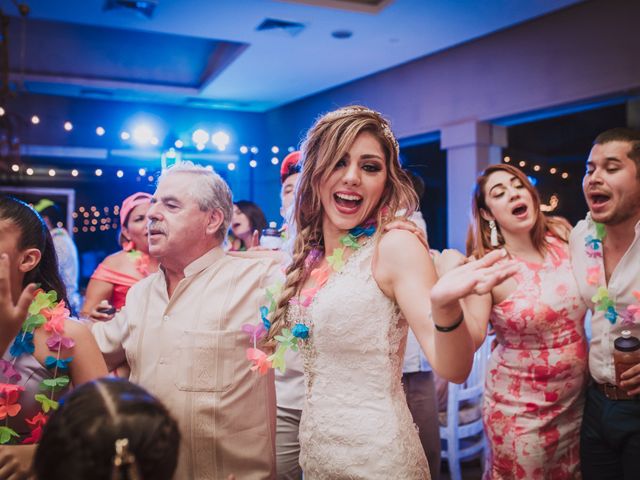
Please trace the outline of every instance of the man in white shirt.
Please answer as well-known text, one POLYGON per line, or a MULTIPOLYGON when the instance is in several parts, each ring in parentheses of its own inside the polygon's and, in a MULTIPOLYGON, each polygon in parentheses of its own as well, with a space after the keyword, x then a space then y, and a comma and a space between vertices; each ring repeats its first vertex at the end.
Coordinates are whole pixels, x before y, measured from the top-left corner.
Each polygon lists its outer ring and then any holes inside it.
POLYGON ((213 172, 186 161, 169 169, 161 175, 149 212, 149 253, 160 260, 160 270, 139 282, 129 290, 125 307, 110 321, 93 324, 93 332, 109 366, 117 365, 126 359, 131 368, 131 380, 146 388, 163 402, 178 421, 182 438, 176 479, 226 479, 232 474, 238 479, 273 479, 275 475, 275 390, 272 370, 263 376, 251 371, 245 354, 251 340, 242 325, 260 323, 260 306, 266 305, 265 291, 280 277, 280 266, 271 259, 250 259, 227 256, 221 248, 233 213, 231 193, 225 182, 213 172))
POLYGON ((583 299, 593 312, 589 364, 592 381, 588 390, 581 432, 581 464, 583 479, 588 480, 623 479, 628 480, 640 477, 640 362, 622 375, 622 381, 617 384, 613 360, 614 342, 624 330, 630 330, 633 336, 640 338, 640 131, 619 128, 604 132, 596 138, 587 161, 587 169, 583 182, 583 190, 590 211, 585 220, 580 221, 571 234, 570 243, 573 270, 583 299))

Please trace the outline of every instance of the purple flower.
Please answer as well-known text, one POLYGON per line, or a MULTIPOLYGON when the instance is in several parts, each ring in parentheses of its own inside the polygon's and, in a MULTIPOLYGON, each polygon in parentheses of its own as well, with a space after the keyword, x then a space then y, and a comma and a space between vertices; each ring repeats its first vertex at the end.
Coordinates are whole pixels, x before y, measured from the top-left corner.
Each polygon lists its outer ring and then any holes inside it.
POLYGON ((0 358, 0 369, 2 370, 3 374, 9 381, 14 382, 18 382, 21 378, 21 374, 15 369, 13 364, 6 360, 0 358))
POLYGON ((53 333, 46 341, 46 343, 50 351, 56 351, 59 349, 68 349, 72 348, 75 344, 74 340, 68 337, 64 337, 57 333, 53 333))

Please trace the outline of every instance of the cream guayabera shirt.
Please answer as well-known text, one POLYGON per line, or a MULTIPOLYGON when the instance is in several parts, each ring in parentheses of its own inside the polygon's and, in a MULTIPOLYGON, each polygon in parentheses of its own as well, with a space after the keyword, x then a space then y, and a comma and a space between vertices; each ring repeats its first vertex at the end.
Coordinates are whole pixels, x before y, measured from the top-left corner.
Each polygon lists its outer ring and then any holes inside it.
MULTIPOLYGON (((591 375, 598 383, 615 384, 615 373, 613 359, 613 341, 621 335, 622 330, 630 330, 635 337, 640 337, 640 222, 636 223, 634 240, 614 270, 607 285, 604 280, 604 265, 602 256, 589 255, 585 245, 588 237, 596 238, 596 227, 588 214, 586 219, 580 221, 573 230, 570 237, 570 250, 572 267, 582 298, 593 313, 591 321, 592 331, 589 355, 589 367, 591 375), (596 309, 593 299, 600 287, 606 287, 609 298, 613 300, 616 313, 615 322, 611 322, 605 315, 605 311, 596 309), (597 272, 602 272, 598 279, 597 272)), ((609 312, 609 319, 613 317, 609 312)))
POLYGON ((116 366, 126 359, 131 368, 131 381, 144 387, 161 400, 178 421, 182 436, 176 479, 225 479, 232 473, 238 479, 269 479, 275 477, 275 394, 273 372, 261 377, 251 370, 246 355, 250 337, 240 329, 247 323, 255 325, 261 321, 259 306, 266 305, 265 290, 280 279, 279 264, 267 259, 250 259, 227 256, 220 248, 215 248, 186 267, 184 277, 169 300, 164 274, 161 270, 140 281, 129 290, 125 306, 111 321, 95 323, 92 330, 109 366, 116 366))

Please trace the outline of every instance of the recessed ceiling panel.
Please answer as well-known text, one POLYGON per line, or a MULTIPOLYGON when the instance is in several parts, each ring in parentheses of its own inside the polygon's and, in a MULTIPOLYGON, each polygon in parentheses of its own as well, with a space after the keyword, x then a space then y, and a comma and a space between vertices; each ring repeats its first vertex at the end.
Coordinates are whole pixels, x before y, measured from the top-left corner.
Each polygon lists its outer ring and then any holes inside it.
POLYGON ((57 83, 85 81, 94 86, 104 83, 108 87, 121 82, 142 87, 184 88, 198 90, 207 84, 223 70, 246 48, 246 44, 241 43, 169 34, 65 23, 31 19, 24 21, 12 17, 9 30, 9 60, 10 72, 14 78, 22 76, 31 81, 39 80, 57 83), (22 21, 26 22, 23 30, 22 21))

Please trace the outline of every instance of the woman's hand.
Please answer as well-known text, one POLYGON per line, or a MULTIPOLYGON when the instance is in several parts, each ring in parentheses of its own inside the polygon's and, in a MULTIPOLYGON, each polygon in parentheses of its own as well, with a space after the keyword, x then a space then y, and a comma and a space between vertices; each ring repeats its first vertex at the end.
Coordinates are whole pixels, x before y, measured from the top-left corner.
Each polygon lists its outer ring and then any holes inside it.
MULTIPOLYGON (((510 261, 499 262, 506 258, 506 251, 502 249, 493 251, 478 260, 471 260, 454 268, 443 275, 436 283, 431 291, 432 305, 445 306, 472 294, 481 295, 489 293, 496 286, 512 276, 518 271, 517 263, 510 261)), ((451 262, 446 262, 453 266, 455 260, 459 262, 461 258, 455 259, 455 255, 451 254, 451 262)), ((445 261, 441 266, 446 267, 445 261)))
POLYGON ((414 234, 426 249, 429 250, 428 240, 425 233, 423 229, 418 226, 412 221, 408 219, 398 219, 390 222, 384 226, 383 232, 387 232, 394 229, 406 230, 414 234))
POLYGON ((34 284, 30 284, 22 291, 15 305, 13 301, 9 262, 9 257, 5 252, 0 255, 0 317, 1 325, 0 336, 2 340, 0 347, 4 347, 1 352, 4 352, 11 341, 18 333, 27 316, 29 305, 33 299, 37 286, 34 284))
POLYGON ((114 317, 116 312, 114 307, 106 300, 101 300, 99 304, 94 307, 91 311, 85 313, 85 315, 93 321, 106 321, 110 320, 114 317))
POLYGON ((32 474, 31 467, 35 451, 36 445, 2 445, 0 448, 0 478, 7 480, 27 480, 35 478, 32 474))

